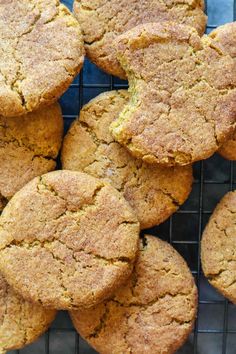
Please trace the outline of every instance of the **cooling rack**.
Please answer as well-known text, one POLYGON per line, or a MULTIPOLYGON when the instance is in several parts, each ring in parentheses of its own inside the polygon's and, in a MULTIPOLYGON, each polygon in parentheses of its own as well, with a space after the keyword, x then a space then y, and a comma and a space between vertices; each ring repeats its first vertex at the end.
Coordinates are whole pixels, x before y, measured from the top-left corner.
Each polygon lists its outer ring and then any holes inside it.
MULTIPOLYGON (((212 158, 194 165, 194 175, 195 179, 192 192, 187 202, 165 223, 146 232, 153 234, 171 243, 186 260, 196 279, 199 291, 199 305, 198 318, 193 332, 184 346, 179 350, 177 354, 236 354, 236 307, 225 299, 212 288, 202 274, 200 262, 199 247, 202 231, 209 218, 215 206, 226 192, 235 188, 236 181, 235 164, 225 160, 216 154, 212 158)), ((114 89, 128 88, 126 82, 107 75, 86 60, 83 70, 60 100, 63 111, 65 126, 65 131, 67 131, 71 123, 77 116, 81 106, 100 93, 114 89)), ((84 340, 77 335, 66 312, 60 312, 49 331, 35 343, 22 350, 9 352, 9 354, 96 354, 94 350, 88 346, 84 340)), ((208 0, 206 4, 206 10, 208 17, 207 33, 218 26, 236 19, 236 0, 208 0)), ((73 0, 62 1, 71 9, 73 0)))

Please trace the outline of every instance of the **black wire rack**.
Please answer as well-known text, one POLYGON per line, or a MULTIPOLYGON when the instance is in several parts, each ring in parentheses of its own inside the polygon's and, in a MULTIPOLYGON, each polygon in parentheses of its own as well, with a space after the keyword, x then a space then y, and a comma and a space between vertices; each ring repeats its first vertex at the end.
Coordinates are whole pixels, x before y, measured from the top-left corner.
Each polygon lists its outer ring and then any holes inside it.
MULTIPOLYGON (((147 231, 147 233, 154 234, 171 243, 182 255, 186 260, 196 279, 199 291, 199 303, 198 318, 193 332, 184 346, 179 350, 177 354, 236 354, 236 307, 225 299, 211 287, 202 274, 200 261, 199 244, 204 227, 216 205, 226 192, 235 188, 236 181, 235 164, 225 160, 216 154, 212 158, 194 165, 194 175, 195 179, 192 192, 187 202, 166 222, 159 226, 147 231)), ((65 131, 67 131, 71 123, 77 116, 81 107, 92 98, 105 91, 116 89, 127 88, 126 82, 107 75, 86 60, 83 70, 60 100, 63 111, 65 126, 65 131)), ((76 333, 66 312, 60 312, 49 331, 35 343, 21 350, 9 352, 13 354, 95 354, 96 352, 76 333)), ((208 15, 207 33, 218 26, 236 19, 236 0, 208 0, 206 4, 206 11, 208 15)), ((73 0, 62 1, 71 9, 73 0)))

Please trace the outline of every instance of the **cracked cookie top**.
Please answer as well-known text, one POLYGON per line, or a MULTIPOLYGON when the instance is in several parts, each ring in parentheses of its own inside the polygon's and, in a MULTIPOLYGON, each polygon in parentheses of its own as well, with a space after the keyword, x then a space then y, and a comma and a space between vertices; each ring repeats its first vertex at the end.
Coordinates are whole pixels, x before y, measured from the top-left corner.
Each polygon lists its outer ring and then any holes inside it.
MULTIPOLYGON (((236 23, 234 22, 219 27, 210 34, 209 36, 215 40, 219 46, 229 54, 236 62, 236 23)), ((234 134, 231 139, 230 139, 225 143, 224 143, 218 151, 220 155, 227 159, 232 160, 236 160, 236 132, 234 132, 234 134)))
POLYGON ((214 39, 205 36, 201 39, 194 28, 172 23, 158 24, 154 23, 139 26, 122 35, 117 39, 118 57, 129 78, 131 99, 118 118, 111 126, 113 135, 116 140, 127 147, 133 155, 149 163, 160 163, 166 165, 186 165, 199 160, 207 158, 213 154, 233 132, 235 128, 236 106, 236 61, 228 55, 214 39))
POLYGON ((167 168, 160 166, 151 166, 142 161, 135 158, 123 147, 119 143, 115 142, 109 131, 109 126, 128 102, 129 96, 127 90, 120 90, 103 93, 84 106, 80 113, 79 119, 74 122, 64 140, 62 152, 62 160, 63 168, 66 169, 85 172, 109 182, 122 193, 134 210, 140 222, 141 228, 147 228, 161 223, 177 210, 179 206, 185 201, 191 191, 192 183, 192 166, 167 168))
POLYGON ((8 1, 0 0, 0 34, 1 38, 0 45, 0 115, 7 116, 18 116, 37 109, 42 106, 55 102, 67 88, 81 68, 84 57, 84 49, 82 36, 78 22, 64 5, 60 4, 59 0, 10 0, 8 1))
POLYGON ((88 57, 103 70, 110 74, 125 78, 126 74, 117 60, 116 55, 116 51, 112 42, 118 35, 140 24, 148 22, 175 21, 179 23, 184 23, 192 26, 196 28, 201 36, 204 33, 207 19, 204 13, 204 0, 139 0, 75 0, 74 7, 74 11, 81 25, 82 31, 84 35, 85 46, 88 57))
POLYGON ((55 310, 44 309, 41 305, 31 303, 24 300, 12 290, 12 288, 7 284, 1 274, 0 276, 0 348, 0 353, 2 354, 10 350, 19 349, 34 341, 47 330, 51 323, 54 319, 56 314, 55 310))
POLYGON ((95 307, 71 312, 71 316, 74 324, 79 333, 101 354, 124 354, 129 353, 142 354, 146 352, 151 354, 162 353, 171 354, 183 344, 192 329, 196 314, 197 304, 197 290, 191 273, 182 257, 167 243, 155 237, 146 235, 140 243, 140 252, 132 274, 127 284, 118 290, 112 298, 95 307))
POLYGON ((130 206, 120 193, 111 186, 87 174, 69 171, 55 171, 36 178, 16 193, 4 210, 0 218, 0 269, 11 286, 26 299, 41 303, 45 306, 60 309, 69 309, 92 306, 104 300, 127 279, 133 268, 133 264, 137 254, 139 233, 139 224, 130 206))
POLYGON ((217 206, 210 219, 204 231, 201 244, 201 255, 202 267, 205 275, 211 284, 215 287, 226 297, 236 304, 236 242, 235 238, 236 230, 236 191, 226 194, 217 206))
POLYGON ((10 198, 28 182, 35 177, 55 169, 56 165, 56 160, 61 144, 63 132, 63 120, 60 107, 57 103, 28 114, 21 117, 9 117, 7 118, 0 116, 0 206, 0 211, 4 207, 10 198))

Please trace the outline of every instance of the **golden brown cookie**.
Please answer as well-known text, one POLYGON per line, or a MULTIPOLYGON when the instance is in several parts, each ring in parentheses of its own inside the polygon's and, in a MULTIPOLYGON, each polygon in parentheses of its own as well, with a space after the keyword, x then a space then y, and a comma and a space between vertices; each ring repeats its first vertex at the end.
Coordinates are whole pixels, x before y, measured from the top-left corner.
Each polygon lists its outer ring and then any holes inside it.
POLYGON ((31 343, 47 330, 51 323, 54 319, 56 314, 55 310, 44 309, 41 305, 31 303, 24 300, 12 290, 12 288, 7 284, 1 274, 0 277, 0 353, 3 354, 8 350, 19 349, 31 343))
POLYGON ((13 197, 4 210, 0 219, 0 266, 2 273, 13 288, 26 299, 41 303, 45 306, 60 309, 69 309, 92 306, 104 300, 114 292, 128 277, 132 270, 138 247, 139 227, 137 219, 129 205, 120 193, 111 186, 95 178, 83 173, 68 171, 55 171, 36 178, 30 182, 13 197))
POLYGON ((131 277, 127 284, 118 290, 111 299, 95 307, 71 312, 71 316, 76 329, 100 354, 124 354, 131 353, 140 354, 147 353, 152 354, 163 353, 168 354, 172 353, 182 345, 192 330, 196 314, 197 304, 197 290, 191 273, 182 257, 167 243, 152 236, 146 236, 140 243, 140 253, 131 277))
POLYGON ((129 95, 126 90, 104 92, 84 106, 80 113, 79 119, 74 122, 65 138, 62 151, 62 164, 64 169, 79 171, 88 173, 105 181, 110 183, 123 194, 134 210, 140 222, 141 228, 147 228, 161 223, 177 210, 180 205, 186 200, 191 190, 193 178, 191 166, 167 168, 160 166, 151 166, 131 156, 127 150, 119 144, 115 142, 109 131, 109 127, 128 101, 129 95))
POLYGON ((232 58, 236 58, 236 45, 235 47, 236 41, 236 22, 231 22, 233 23, 228 23, 217 28, 209 34, 209 37, 215 40, 219 46, 221 46, 223 50, 227 51, 231 56, 232 58))
POLYGON ((214 39, 205 36, 201 39, 194 28, 173 23, 153 24, 139 26, 122 35, 117 39, 118 57, 129 78, 131 99, 118 118, 111 126, 113 136, 119 142, 127 147, 133 155, 149 163, 160 163, 166 165, 185 165, 211 156, 233 132, 235 127, 236 111, 236 62, 224 52, 214 39))
POLYGON ((112 44, 114 39, 120 34, 140 24, 148 22, 174 21, 187 24, 193 26, 198 30, 200 35, 204 33, 206 25, 206 17, 204 13, 204 0, 185 0, 181 1, 175 0, 120 0, 75 0, 74 7, 74 12, 80 23, 84 36, 86 52, 91 61, 108 73, 123 78, 127 77, 124 70, 121 67, 116 57, 116 52, 112 44))
POLYGON ((82 36, 78 22, 66 7, 57 0, 10 0, 0 2, 0 115, 7 116, 15 116, 25 114, 56 101, 66 89, 80 70, 84 59, 84 49, 82 36))
MULTIPOLYGON (((236 23, 234 22, 219 27, 210 34, 210 37, 214 39, 226 52, 230 54, 232 58, 236 59, 236 23)), ((236 160, 236 133, 235 131, 233 137, 226 142, 222 146, 218 151, 221 156, 227 159, 232 160, 236 160)))
POLYGON ((219 154, 226 159, 231 160, 236 160, 236 133, 235 131, 232 137, 232 138, 227 141, 222 146, 218 151, 219 154))
POLYGON ((56 165, 56 160, 61 144, 63 132, 63 120, 60 107, 58 103, 20 117, 0 117, 0 211, 10 198, 29 181, 35 177, 55 169, 56 165))
POLYGON ((201 253, 202 267, 205 275, 211 284, 219 290, 222 294, 236 304, 236 252, 235 254, 236 242, 235 238, 236 230, 236 191, 227 193, 217 206, 210 219, 204 231, 201 246, 201 253))

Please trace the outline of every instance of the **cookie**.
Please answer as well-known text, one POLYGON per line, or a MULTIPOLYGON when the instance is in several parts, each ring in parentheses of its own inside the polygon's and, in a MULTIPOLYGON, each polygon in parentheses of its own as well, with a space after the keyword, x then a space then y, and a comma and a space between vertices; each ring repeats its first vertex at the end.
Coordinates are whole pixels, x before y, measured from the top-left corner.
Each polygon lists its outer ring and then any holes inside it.
POLYGON ((71 316, 76 330, 101 354, 124 354, 129 353, 142 354, 146 352, 150 354, 164 353, 168 354, 172 353, 182 345, 192 330, 196 315, 197 303, 197 290, 191 273, 182 257, 167 243, 152 236, 146 236, 140 243, 140 252, 134 270, 127 284, 118 290, 111 299, 90 309, 83 309, 79 311, 72 311, 71 316))
POLYGON ((234 132, 233 137, 230 139, 225 143, 222 146, 218 151, 219 154, 226 159, 231 160, 236 160, 236 132, 234 132))
POLYGON ((121 192, 132 207, 137 215, 142 229, 151 227, 161 223, 177 210, 180 205, 186 200, 191 190, 193 178, 191 166, 167 168, 160 166, 151 166, 142 161, 132 157, 126 149, 119 144, 115 142, 109 131, 109 126, 128 102, 129 96, 128 92, 124 90, 103 93, 84 106, 80 113, 80 117, 72 125, 64 140, 62 152, 62 164, 64 169, 85 172, 112 184, 117 189, 121 192))
POLYGON ((201 257, 203 272, 213 286, 226 297, 236 304, 236 266, 235 243, 236 221, 236 191, 226 194, 217 206, 210 219, 204 231, 201 244, 201 257))
POLYGON ((80 23, 84 36, 86 52, 91 61, 107 73, 118 76, 121 78, 126 78, 125 72, 121 67, 116 57, 116 52, 112 44, 115 38, 120 34, 140 24, 148 22, 158 22, 172 20, 180 23, 184 23, 193 26, 199 31, 200 35, 204 34, 207 18, 204 13, 204 0, 185 0, 180 2, 176 0, 153 0, 155 1, 147 0, 142 1, 136 0, 132 0, 128 1, 124 0, 119 1, 115 0, 75 0, 74 5, 74 12, 80 23))
POLYGON ((0 219, 0 266, 2 273, 13 288, 27 300, 39 302, 46 307, 50 307, 58 309, 70 309, 91 306, 103 301, 126 280, 131 273, 138 249, 139 224, 131 208, 121 194, 108 184, 86 174, 72 171, 55 171, 36 178, 30 182, 13 197, 4 210, 0 219))
POLYGON ((82 36, 79 24, 69 10, 57 0, 11 0, 0 2, 0 35, 1 39, 0 46, 0 115, 7 116, 15 116, 22 115, 35 110, 45 105, 51 104, 57 100, 67 88, 81 69, 84 57, 84 49, 82 36))
MULTIPOLYGON (((210 34, 210 37, 214 39, 232 58, 236 59, 236 23, 234 22, 219 27, 210 34)), ((232 138, 222 145, 222 146, 218 151, 221 156, 229 160, 236 160, 236 132, 235 132, 232 138)))
POLYGON ((236 58, 236 46, 235 48, 236 40, 236 22, 231 22, 233 23, 228 23, 224 25, 220 26, 210 33, 209 36, 210 38, 214 39, 221 48, 229 53, 232 58, 236 58))
POLYGON ((10 350, 19 349, 33 342, 42 334, 46 331, 54 319, 56 314, 55 310, 44 309, 41 305, 31 303, 24 300, 12 290, 12 289, 6 282, 4 278, 0 274, 0 353, 3 354, 10 350))
POLYGON ((10 198, 28 182, 35 177, 55 169, 56 165, 56 160, 61 144, 63 132, 63 120, 61 110, 59 104, 53 104, 53 105, 43 108, 35 112, 20 117, 0 117, 0 209, 1 211, 10 198))
POLYGON ((133 155, 149 163, 160 163, 166 165, 186 165, 211 156, 231 135, 235 128, 236 98, 236 63, 230 56, 223 52, 217 42, 206 36, 201 39, 194 28, 173 23, 153 24, 139 26, 122 35, 117 39, 118 57, 129 77, 131 99, 118 118, 111 126, 112 134, 117 141, 126 146, 133 155))

